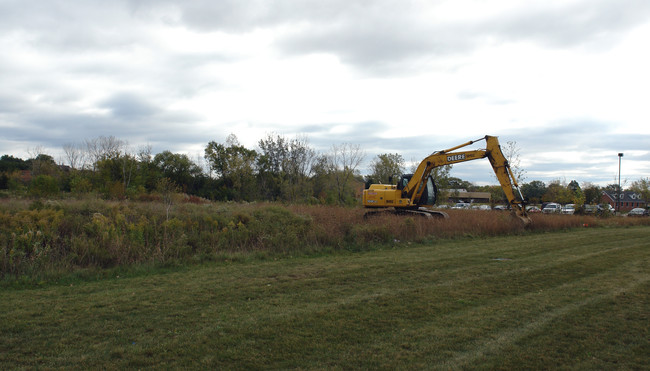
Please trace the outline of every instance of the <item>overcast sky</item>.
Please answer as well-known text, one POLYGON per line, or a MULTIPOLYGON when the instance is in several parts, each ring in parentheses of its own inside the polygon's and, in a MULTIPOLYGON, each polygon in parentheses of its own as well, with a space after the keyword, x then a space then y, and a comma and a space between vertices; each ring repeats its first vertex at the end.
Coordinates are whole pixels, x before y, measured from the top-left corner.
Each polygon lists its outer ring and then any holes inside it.
MULTIPOLYGON (((324 154, 334 144, 359 144, 366 153, 366 165, 379 153, 400 153, 408 161, 419 161, 430 153, 487 135, 498 135, 501 143, 515 142, 520 151, 521 167, 527 171, 525 181, 575 180, 603 185, 617 182, 619 152, 623 152, 621 178, 630 182, 650 176, 650 0, 498 0, 494 1, 320 0, 111 0, 0 0, 0 153, 25 158, 37 147, 63 162, 62 145, 108 135, 127 141, 132 148, 151 144, 154 154, 167 150, 197 158, 210 141, 223 142, 231 132, 248 148, 255 149, 258 141, 271 132, 289 138, 306 134, 311 146, 324 154)), ((487 159, 456 165, 451 175, 480 184, 495 184, 487 159)))

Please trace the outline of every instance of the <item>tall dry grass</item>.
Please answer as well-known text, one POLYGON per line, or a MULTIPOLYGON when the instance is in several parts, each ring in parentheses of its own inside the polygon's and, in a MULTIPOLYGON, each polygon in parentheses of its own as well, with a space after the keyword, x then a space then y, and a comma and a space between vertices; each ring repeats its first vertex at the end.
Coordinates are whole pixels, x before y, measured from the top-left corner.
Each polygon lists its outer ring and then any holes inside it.
POLYGON ((104 268, 145 263, 162 263, 221 259, 235 255, 303 254, 336 250, 356 250, 371 249, 380 244, 400 242, 418 242, 450 238, 491 236, 549 231, 587 227, 650 225, 650 218, 631 218, 613 217, 604 219, 584 216, 550 215, 532 215, 533 224, 527 229, 508 212, 467 210, 448 210, 450 219, 430 220, 421 217, 386 215, 364 219, 364 209, 328 206, 284 205, 269 203, 238 204, 234 203, 203 203, 187 202, 174 205, 168 214, 167 205, 160 202, 107 201, 95 199, 47 202, 18 200, 4 200, 0 202, 0 277, 32 276, 54 271, 70 272, 82 268, 104 268))

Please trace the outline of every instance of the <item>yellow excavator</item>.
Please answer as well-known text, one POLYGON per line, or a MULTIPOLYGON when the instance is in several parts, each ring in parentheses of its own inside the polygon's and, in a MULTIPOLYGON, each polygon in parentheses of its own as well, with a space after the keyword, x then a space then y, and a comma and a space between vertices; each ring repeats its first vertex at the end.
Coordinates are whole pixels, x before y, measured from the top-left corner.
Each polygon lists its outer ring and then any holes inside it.
POLYGON ((402 174, 397 185, 373 184, 363 192, 363 204, 365 208, 374 209, 367 212, 366 216, 387 212, 424 216, 430 218, 449 218, 446 213, 430 209, 436 204, 437 189, 431 175, 432 170, 437 167, 485 158, 487 157, 509 202, 510 208, 516 217, 520 219, 524 225, 529 225, 531 221, 527 214, 525 207, 526 203, 506 158, 502 153, 497 137, 485 135, 485 137, 472 141, 441 151, 436 151, 424 159, 417 168, 414 174, 402 174), (485 149, 457 151, 462 148, 483 140, 487 143, 485 149))

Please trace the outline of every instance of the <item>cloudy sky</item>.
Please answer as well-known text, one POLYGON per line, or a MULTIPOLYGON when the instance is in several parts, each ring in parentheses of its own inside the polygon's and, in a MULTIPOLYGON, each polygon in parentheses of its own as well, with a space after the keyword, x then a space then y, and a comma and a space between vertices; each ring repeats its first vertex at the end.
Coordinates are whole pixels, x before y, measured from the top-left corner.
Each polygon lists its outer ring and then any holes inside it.
MULTIPOLYGON (((474 0, 186 0, 0 0, 0 152, 27 159, 36 147, 63 161, 62 145, 108 135, 127 141, 131 147, 151 145, 154 153, 168 150, 198 158, 209 141, 223 142, 231 132, 251 150, 265 134, 306 135, 311 146, 324 154, 334 144, 359 144, 366 153, 366 165, 379 153, 400 153, 408 161, 418 161, 433 152, 488 135, 498 135, 502 144, 515 141, 527 181, 575 180, 603 185, 614 183, 618 173, 618 152, 623 152, 622 179, 629 182, 650 176, 650 1, 644 0, 474 0)), ((480 184, 495 183, 487 160, 456 165, 452 175, 480 184)))

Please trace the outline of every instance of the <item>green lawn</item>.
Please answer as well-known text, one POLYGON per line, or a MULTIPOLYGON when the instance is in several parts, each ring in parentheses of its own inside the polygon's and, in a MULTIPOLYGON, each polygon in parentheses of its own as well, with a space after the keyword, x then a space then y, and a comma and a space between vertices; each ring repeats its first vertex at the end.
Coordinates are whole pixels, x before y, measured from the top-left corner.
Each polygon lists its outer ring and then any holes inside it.
POLYGON ((261 261, 218 263, 163 272, 27 289, 1 289, 0 294, 0 369, 42 368, 83 369, 167 368, 274 369, 557 369, 648 369, 650 365, 650 227, 581 229, 577 231, 491 238, 442 241, 426 246, 396 242, 395 248, 367 252, 261 261))

